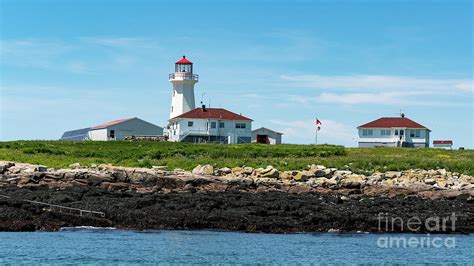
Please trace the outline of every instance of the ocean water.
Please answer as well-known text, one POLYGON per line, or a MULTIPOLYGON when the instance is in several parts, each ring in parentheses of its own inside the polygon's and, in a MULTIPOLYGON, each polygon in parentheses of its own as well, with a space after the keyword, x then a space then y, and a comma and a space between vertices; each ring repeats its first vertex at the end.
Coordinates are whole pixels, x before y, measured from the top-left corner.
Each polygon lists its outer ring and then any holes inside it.
POLYGON ((347 234, 327 233, 311 234, 307 233, 295 234, 264 234, 212 231, 134 231, 82 228, 72 228, 56 232, 0 233, 0 264, 137 264, 168 263, 183 264, 210 263, 214 264, 221 263, 230 264, 234 263, 257 264, 306 264, 310 263, 351 264, 379 264, 383 263, 396 264, 404 263, 413 264, 461 264, 474 265, 474 235, 446 235, 374 234, 347 234), (391 236, 407 240, 411 238, 419 239, 418 246, 408 246, 402 246, 403 242, 397 247, 384 245, 391 236), (423 237, 436 247, 420 244, 423 237), (454 238, 455 246, 445 242, 454 238))

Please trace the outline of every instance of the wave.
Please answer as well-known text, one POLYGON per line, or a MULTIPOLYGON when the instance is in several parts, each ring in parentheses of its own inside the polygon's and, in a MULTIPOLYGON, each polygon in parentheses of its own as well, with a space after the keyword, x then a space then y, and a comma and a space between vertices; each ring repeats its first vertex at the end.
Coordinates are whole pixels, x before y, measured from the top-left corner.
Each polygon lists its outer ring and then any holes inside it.
POLYGON ((73 227, 63 227, 58 230, 61 231, 94 231, 111 230, 118 230, 114 227, 103 227, 85 226, 77 226, 73 227))

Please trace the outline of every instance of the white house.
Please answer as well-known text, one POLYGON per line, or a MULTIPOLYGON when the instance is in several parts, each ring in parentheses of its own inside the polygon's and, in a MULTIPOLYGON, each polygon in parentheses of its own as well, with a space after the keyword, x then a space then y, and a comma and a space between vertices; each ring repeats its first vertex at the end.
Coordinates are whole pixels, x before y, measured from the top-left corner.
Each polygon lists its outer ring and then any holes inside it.
POLYGON ((169 75, 169 80, 173 85, 170 116, 168 123, 168 140, 174 142, 204 142, 235 143, 249 143, 251 140, 251 127, 252 119, 246 117, 232 112, 222 108, 207 108, 203 105, 199 108, 195 108, 194 86, 198 81, 198 75, 193 73, 193 63, 184 57, 175 63, 175 72, 169 75))
POLYGON ((407 118, 402 113, 401 117, 383 117, 357 127, 358 131, 359 141, 358 143, 360 148, 369 147, 383 146, 396 147, 429 147, 429 136, 431 130, 416 122, 407 118))
POLYGON ((252 142, 258 143, 269 144, 281 144, 281 141, 283 133, 278 132, 264 127, 262 127, 252 131, 252 142))
POLYGON ((453 141, 451 140, 434 140, 433 143, 433 147, 436 148, 452 149, 453 143, 453 141))
POLYGON ((143 120, 135 117, 135 118, 120 119, 103 124, 94 127, 75 130, 65 132, 61 138, 63 140, 79 141, 84 140, 106 141, 113 140, 122 140, 129 136, 159 136, 163 135, 163 128, 143 120))
POLYGON ((202 106, 201 108, 197 108, 173 118, 169 120, 169 126, 168 131, 169 141, 178 142, 214 142, 234 144, 247 143, 251 142, 251 126, 252 120, 248 118, 222 108, 209 108, 202 106))

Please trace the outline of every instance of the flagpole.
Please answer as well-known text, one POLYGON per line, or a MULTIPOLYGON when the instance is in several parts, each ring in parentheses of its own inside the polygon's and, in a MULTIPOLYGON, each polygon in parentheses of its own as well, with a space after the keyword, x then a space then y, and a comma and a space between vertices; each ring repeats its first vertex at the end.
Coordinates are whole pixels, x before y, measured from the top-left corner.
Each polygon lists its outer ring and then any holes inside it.
POLYGON ((317 135, 318 137, 318 130, 316 126, 315 140, 315 144, 317 145, 318 140, 317 135))

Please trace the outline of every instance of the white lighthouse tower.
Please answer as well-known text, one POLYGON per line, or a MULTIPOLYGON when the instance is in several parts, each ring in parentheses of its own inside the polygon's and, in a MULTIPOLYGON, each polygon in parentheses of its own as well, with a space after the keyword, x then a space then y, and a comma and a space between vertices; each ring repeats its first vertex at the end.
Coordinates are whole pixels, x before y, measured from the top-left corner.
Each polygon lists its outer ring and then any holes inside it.
POLYGON ((170 115, 170 119, 192 110, 195 109, 194 84, 198 82, 198 75, 193 74, 193 63, 187 59, 184 55, 181 60, 177 61, 175 64, 175 72, 169 75, 169 80, 173 85, 172 97, 170 115))

